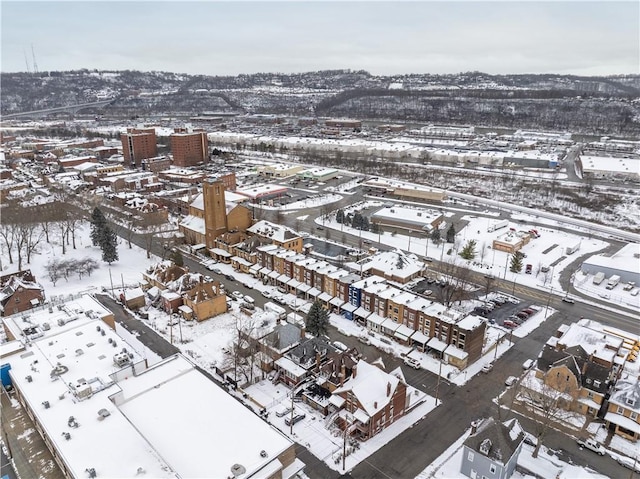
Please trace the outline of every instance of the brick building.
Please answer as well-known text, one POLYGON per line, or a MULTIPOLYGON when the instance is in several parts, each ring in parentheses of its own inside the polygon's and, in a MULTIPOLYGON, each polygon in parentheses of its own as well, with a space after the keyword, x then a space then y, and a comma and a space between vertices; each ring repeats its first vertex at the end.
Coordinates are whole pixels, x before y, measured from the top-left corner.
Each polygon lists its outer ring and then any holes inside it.
POLYGON ((140 167, 143 159, 158 157, 157 153, 156 134, 154 128, 128 128, 126 133, 121 134, 122 147, 126 165, 140 167))
POLYGON ((171 149, 173 157, 173 165, 181 167, 195 166, 207 162, 209 157, 208 148, 208 139, 206 133, 202 131, 187 132, 184 130, 176 129, 176 132, 170 136, 171 144, 171 149))

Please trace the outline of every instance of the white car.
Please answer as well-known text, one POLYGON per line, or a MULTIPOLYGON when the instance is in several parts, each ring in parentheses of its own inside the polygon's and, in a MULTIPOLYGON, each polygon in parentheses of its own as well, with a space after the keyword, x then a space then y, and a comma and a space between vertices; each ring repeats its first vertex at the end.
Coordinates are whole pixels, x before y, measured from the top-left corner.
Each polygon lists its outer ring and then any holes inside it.
POLYGON ((242 299, 244 295, 239 291, 233 291, 231 294, 238 299, 242 299))
POLYGON ((640 458, 632 458, 620 455, 617 457, 617 462, 621 465, 636 472, 640 473, 640 458))
POLYGON ((272 296, 271 292, 268 290, 262 290, 261 293, 263 297, 267 298, 271 298, 272 296))
POLYGON ((349 348, 344 344, 338 341, 335 341, 331 343, 335 348, 341 351, 347 351, 349 348))
POLYGON ((421 365, 419 361, 413 358, 409 357, 405 357, 404 360, 404 364, 415 369, 420 369, 421 365))
POLYGON ((580 438, 577 442, 580 447, 585 448, 597 453, 603 457, 606 453, 606 449, 599 443, 593 439, 589 438, 590 439, 580 440, 580 438))
POLYGON ((513 376, 509 376, 505 381, 505 385, 509 387, 516 383, 517 381, 517 377, 513 376))

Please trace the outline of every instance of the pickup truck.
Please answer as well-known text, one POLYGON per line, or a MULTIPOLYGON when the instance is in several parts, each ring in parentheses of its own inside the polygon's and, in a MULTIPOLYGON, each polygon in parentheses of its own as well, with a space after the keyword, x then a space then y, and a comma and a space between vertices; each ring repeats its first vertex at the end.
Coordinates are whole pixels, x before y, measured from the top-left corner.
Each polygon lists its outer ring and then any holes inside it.
POLYGON ((577 440, 577 444, 582 448, 585 448, 597 453, 603 457, 606 453, 606 449, 599 443, 593 439, 589 438, 584 440, 580 439, 577 440))

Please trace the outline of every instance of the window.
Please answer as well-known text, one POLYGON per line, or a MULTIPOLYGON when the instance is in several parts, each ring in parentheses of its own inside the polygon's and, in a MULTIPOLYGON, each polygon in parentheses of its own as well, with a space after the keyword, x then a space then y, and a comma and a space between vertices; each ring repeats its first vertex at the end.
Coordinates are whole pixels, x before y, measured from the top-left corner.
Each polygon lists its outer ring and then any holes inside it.
POLYGON ((635 404, 635 399, 631 397, 627 397, 625 401, 627 405, 632 406, 636 405, 635 404))
POLYGON ((493 475, 494 473, 495 475, 497 468, 495 464, 491 464, 490 467, 490 471, 493 475))
POLYGON ((637 420, 638 416, 638 413, 634 412, 632 412, 630 416, 630 419, 635 420, 633 421, 637 420))
POLYGON ((468 461, 473 462, 474 460, 474 453, 472 451, 468 451, 468 461))
POLYGON ((622 406, 617 406, 617 413, 621 415, 625 414, 624 413, 624 409, 625 410, 622 406))

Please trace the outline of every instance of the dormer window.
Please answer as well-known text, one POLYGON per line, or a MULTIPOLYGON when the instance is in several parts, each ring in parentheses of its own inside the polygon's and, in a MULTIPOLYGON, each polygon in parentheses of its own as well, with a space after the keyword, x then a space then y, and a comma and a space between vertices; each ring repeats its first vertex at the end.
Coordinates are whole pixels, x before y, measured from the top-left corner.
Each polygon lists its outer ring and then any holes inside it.
POLYGON ((484 454, 484 455, 488 455, 492 445, 492 443, 490 439, 484 439, 480 445, 480 452, 484 454))
POLYGON ((633 407, 633 405, 634 407, 636 402, 634 398, 630 397, 629 397, 625 399, 626 404, 633 407))

